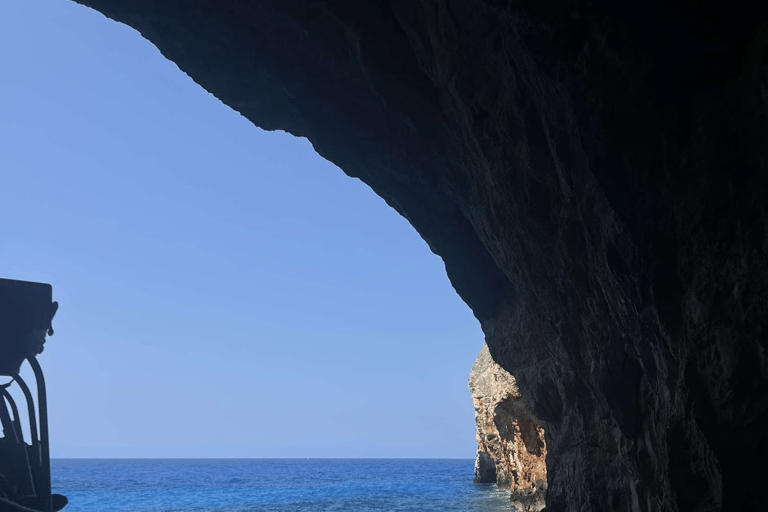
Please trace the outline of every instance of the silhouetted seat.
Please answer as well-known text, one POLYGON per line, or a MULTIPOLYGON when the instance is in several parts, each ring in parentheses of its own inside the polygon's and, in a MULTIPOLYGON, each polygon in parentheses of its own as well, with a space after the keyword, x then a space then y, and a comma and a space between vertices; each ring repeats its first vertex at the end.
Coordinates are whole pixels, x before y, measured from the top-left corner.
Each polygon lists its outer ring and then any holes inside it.
POLYGON ((50 463, 45 382, 36 356, 42 352, 46 336, 54 334, 51 323, 58 307, 57 303, 52 301, 52 289, 50 284, 0 279, 0 376, 12 377, 12 381, 0 386, 0 420, 3 430, 3 436, 0 440, 0 510, 32 510, 40 512, 58 511, 67 504, 67 499, 60 495, 51 495, 50 463), (31 446, 24 441, 20 415, 14 399, 7 389, 12 384, 16 384, 24 395, 31 436, 31 446), (37 407, 29 388, 19 374, 21 366, 26 360, 29 364, 35 376, 37 392, 37 407), (39 418, 39 436, 36 418, 39 418))

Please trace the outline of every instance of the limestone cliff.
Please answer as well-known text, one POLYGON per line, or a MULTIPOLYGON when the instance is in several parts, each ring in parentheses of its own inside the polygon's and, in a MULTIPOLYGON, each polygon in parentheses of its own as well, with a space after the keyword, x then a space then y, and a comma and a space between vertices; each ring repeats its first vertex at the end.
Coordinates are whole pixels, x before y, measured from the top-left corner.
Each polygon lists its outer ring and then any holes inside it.
POLYGON ((543 427, 520 394, 514 377, 493 361, 485 343, 470 373, 469 386, 475 411, 476 435, 478 446, 475 468, 475 483, 496 483, 498 487, 511 489, 514 504, 520 510, 538 511, 544 507, 544 495, 546 488, 546 446, 543 427))
POLYGON ((263 129, 281 129, 310 140, 319 154, 366 183, 409 221, 444 263, 449 280, 480 321, 493 359, 516 378, 517 387, 547 431, 547 510, 673 511, 678 510, 768 510, 763 471, 752 471, 768 460, 768 183, 768 3, 751 1, 650 0, 643 2, 536 0, 238 0, 79 0, 135 28, 199 84, 263 129))

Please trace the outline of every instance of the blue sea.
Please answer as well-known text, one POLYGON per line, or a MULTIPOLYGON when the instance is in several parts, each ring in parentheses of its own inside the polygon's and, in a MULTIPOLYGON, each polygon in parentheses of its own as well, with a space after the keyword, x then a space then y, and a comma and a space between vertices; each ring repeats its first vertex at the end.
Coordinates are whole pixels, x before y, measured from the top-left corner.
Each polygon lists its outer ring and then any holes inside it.
POLYGON ((365 459, 58 459, 51 462, 53 491, 67 496, 69 500, 65 512, 109 512, 113 511, 162 512, 192 511, 199 512, 282 512, 315 511, 320 512, 429 511, 510 512, 509 493, 497 490, 493 484, 473 484, 473 460, 365 459))

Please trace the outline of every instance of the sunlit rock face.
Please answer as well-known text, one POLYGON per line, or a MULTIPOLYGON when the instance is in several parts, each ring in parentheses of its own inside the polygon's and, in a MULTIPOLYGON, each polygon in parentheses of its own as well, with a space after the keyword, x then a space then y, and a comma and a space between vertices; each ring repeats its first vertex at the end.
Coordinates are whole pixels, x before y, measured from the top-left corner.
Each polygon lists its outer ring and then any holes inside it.
POLYGON ((765 2, 589 2, 476 0, 354 1, 257 0, 233 2, 206 0, 81 0, 104 13, 137 29, 198 83, 259 126, 308 137, 320 154, 367 184, 403 215, 443 260, 451 283, 480 320, 492 358, 510 373, 547 433, 547 510, 768 510, 762 471, 750 471, 768 461, 768 225, 766 183, 768 172, 768 79, 765 2))
POLYGON ((543 509, 546 486, 546 445, 543 428, 520 393, 513 376, 493 361, 486 345, 484 345, 470 373, 469 386, 475 411, 476 436, 478 447, 475 465, 475 483, 496 483, 499 488, 510 489, 518 509, 536 511, 543 509))

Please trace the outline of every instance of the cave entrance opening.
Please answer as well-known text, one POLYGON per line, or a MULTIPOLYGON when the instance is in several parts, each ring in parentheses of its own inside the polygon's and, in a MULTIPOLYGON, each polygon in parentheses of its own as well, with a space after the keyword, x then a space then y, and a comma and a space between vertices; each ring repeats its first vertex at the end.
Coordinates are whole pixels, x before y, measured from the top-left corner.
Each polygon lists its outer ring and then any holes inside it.
POLYGON ((321 158, 306 139, 261 130, 192 81, 137 32, 69 0, 10 0, 0 3, 0 59, 6 64, 0 90, 3 169, 9 169, 0 188, 0 217, 14 220, 5 227, 2 260, 4 275, 49 282, 66 295, 67 311, 50 353, 51 424, 58 439, 55 456, 84 458, 401 457, 471 459, 474 453, 472 413, 463 379, 483 336, 476 319, 452 289, 441 262, 406 221, 362 183, 321 158), (415 425, 436 425, 443 427, 425 440, 413 435, 415 425), (205 400, 208 414, 198 415, 192 398, 205 400), (288 398, 308 396, 300 408, 288 398), (150 425, 136 410, 158 419, 150 425), (83 395, 99 407, 83 407, 83 395), (312 418, 312 436, 307 435, 307 418, 312 418))

